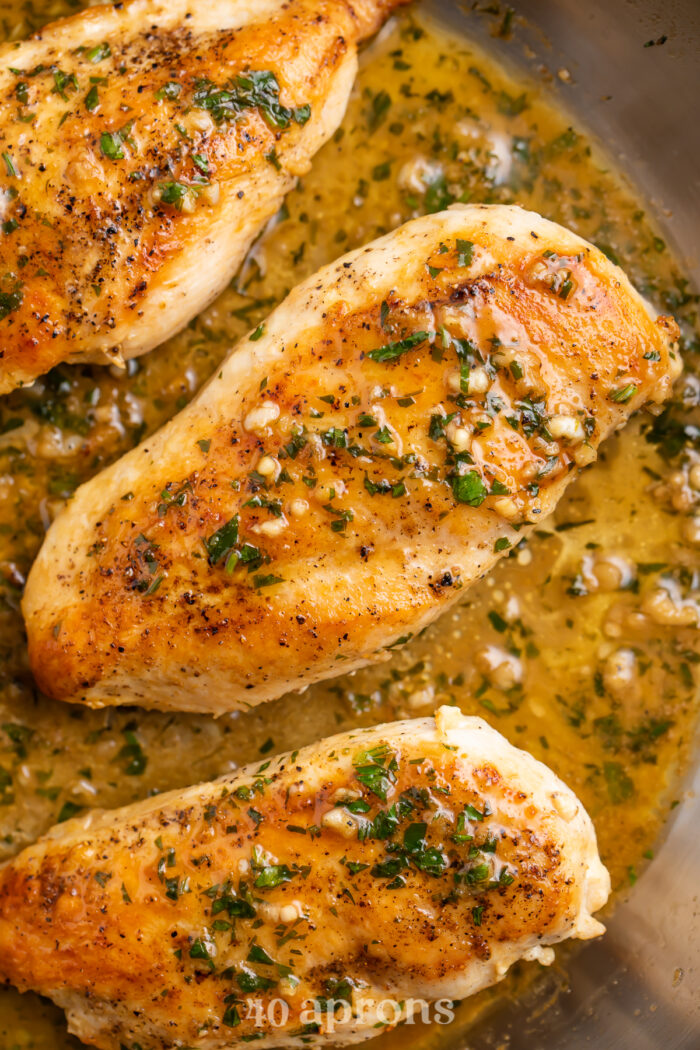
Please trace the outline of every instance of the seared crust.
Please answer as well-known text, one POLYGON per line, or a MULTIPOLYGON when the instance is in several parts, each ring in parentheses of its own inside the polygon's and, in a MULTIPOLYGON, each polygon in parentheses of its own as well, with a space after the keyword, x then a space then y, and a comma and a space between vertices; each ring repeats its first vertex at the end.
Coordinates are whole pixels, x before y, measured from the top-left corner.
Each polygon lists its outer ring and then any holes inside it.
POLYGON ((250 340, 243 341, 190 406, 153 437, 79 490, 53 526, 30 574, 23 603, 32 667, 41 688, 55 698, 95 704, 134 702, 153 707, 221 711, 251 705, 377 659, 428 624, 550 511, 579 467, 593 460, 600 442, 645 403, 664 400, 681 365, 674 351, 675 322, 654 317, 620 270, 580 237, 519 208, 473 206, 419 219, 322 271, 297 288, 250 340))
POLYGON ((0 47, 0 151, 3 155, 2 268, 0 275, 0 394, 30 381, 62 361, 118 361, 147 351, 183 326, 227 285, 256 233, 276 211, 297 176, 308 171, 311 157, 340 124, 356 69, 356 41, 376 29, 385 13, 402 0, 374 0, 352 5, 346 0, 206 0, 131 0, 118 5, 92 8, 47 27, 27 42, 0 47))
POLYGON ((501 978, 518 957, 552 961, 546 947, 570 936, 587 938, 603 931, 590 914, 606 902, 610 881, 598 857, 592 824, 574 794, 546 768, 478 720, 444 707, 432 718, 353 732, 206 784, 110 813, 96 813, 57 827, 0 871, 0 978, 51 997, 67 1010, 71 1030, 87 1043, 109 1050, 122 1046, 236 1048, 254 1033, 262 1046, 355 1041, 376 1034, 377 1001, 397 1002, 394 1020, 412 1011, 406 999, 462 998, 501 978), (312 1023, 301 1012, 334 997, 353 1006, 343 1022, 333 1009, 312 1023), (288 1020, 274 1028, 266 1020, 273 999, 287 1003, 288 1020))

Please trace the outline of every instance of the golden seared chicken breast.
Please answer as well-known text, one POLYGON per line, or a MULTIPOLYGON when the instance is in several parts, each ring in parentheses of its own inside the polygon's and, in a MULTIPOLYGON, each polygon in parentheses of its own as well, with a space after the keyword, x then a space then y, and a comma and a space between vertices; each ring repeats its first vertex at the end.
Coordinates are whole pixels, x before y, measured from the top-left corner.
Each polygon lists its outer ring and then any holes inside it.
POLYGON ((280 206, 283 197, 341 121, 356 71, 356 43, 375 30, 396 0, 131 0, 113 5, 95 7, 46 27, 30 40, 0 47, 0 257, 0 393, 29 382, 61 361, 117 362, 150 350, 184 325, 227 285, 255 235, 280 206))
POLYGON ((329 266, 298 287, 250 337, 239 344, 193 402, 158 433, 79 489, 51 528, 27 582, 23 604, 32 666, 41 689, 55 698, 95 705, 137 703, 156 708, 222 711, 247 707, 384 657, 436 618, 551 510, 579 468, 594 460, 599 443, 642 405, 662 403, 681 367, 674 348, 675 322, 654 315, 623 274, 595 248, 562 227, 513 206, 463 206, 414 221, 329 266))
POLYGON ((233 1050, 254 1039, 260 1047, 355 1042, 421 1009, 421 1001, 461 999, 499 980, 518 958, 552 962, 552 945, 568 937, 589 938, 604 932, 591 913, 606 903, 610 879, 598 856, 593 825, 575 795, 549 770, 481 721, 444 706, 433 718, 390 724, 340 735, 209 783, 164 795, 114 812, 96 812, 57 827, 0 870, 0 979, 45 994, 66 1010, 71 1031, 87 1043, 108 1050, 186 1048, 233 1050))

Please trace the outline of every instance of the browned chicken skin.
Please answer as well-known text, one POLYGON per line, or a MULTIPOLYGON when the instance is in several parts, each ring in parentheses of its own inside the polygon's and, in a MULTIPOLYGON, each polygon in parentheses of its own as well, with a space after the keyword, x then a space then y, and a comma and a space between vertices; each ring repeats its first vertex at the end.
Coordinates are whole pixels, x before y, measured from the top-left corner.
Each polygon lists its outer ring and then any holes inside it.
POLYGON ((167 1050, 177 1047, 217 1050, 240 1048, 252 1037, 262 1047, 354 1042, 377 1034, 377 1021, 394 1022, 415 1009, 408 1000, 460 999, 500 979, 518 958, 552 962, 551 945, 569 936, 587 939, 604 931, 591 914, 607 900, 610 879, 598 856, 592 823, 571 791, 545 767, 511 745, 482 721, 443 707, 434 717, 352 732, 259 764, 209 784, 174 792, 112 813, 95 813, 59 826, 0 870, 0 979, 47 995, 66 1010, 72 1032, 103 1050, 167 1050))
POLYGON ((0 47, 0 211, 4 232, 0 236, 0 394, 27 383, 62 361, 117 361, 148 351, 184 325, 228 283, 255 235, 280 206, 283 197, 341 121, 355 75, 357 42, 377 29, 385 15, 403 0, 133 0, 90 9, 46 27, 29 41, 0 47))

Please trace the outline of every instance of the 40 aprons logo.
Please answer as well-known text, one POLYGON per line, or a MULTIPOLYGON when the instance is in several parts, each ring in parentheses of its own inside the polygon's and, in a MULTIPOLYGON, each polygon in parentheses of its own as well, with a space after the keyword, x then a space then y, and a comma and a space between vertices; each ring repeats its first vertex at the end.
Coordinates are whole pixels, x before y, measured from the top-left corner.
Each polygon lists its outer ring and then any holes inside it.
POLYGON ((364 999, 357 997, 353 1003, 339 999, 318 1000, 314 999, 305 1000, 299 1013, 292 1016, 288 1002, 281 998, 274 998, 264 1002, 258 999, 238 1004, 238 1016, 240 1020, 252 1021, 258 1029, 277 1029, 287 1027, 289 1023, 298 1024, 309 1034, 315 1031, 331 1032, 348 1027, 390 1027, 402 1022, 406 1024, 428 1023, 449 1024, 455 1019, 454 1002, 449 999, 441 999, 431 1002, 421 999, 408 998, 400 1001, 392 999, 364 999))

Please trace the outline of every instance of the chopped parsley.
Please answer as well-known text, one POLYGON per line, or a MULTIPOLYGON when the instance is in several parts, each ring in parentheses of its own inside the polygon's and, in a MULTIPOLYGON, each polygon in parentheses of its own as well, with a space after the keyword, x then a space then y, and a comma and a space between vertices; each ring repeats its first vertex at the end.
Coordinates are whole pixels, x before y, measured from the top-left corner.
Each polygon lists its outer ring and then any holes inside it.
POLYGON ((387 344, 375 350, 369 352, 367 355, 370 359, 381 363, 398 359, 405 353, 428 340, 430 338, 429 333, 423 331, 419 331, 401 340, 387 344))
POLYGON ((237 514, 204 541, 211 565, 215 565, 227 556, 232 553, 238 541, 239 521, 237 514))
POLYGON ((156 100, 160 101, 164 99, 176 99, 181 92, 182 86, 178 83, 174 81, 169 81, 154 93, 156 100))
POLYGON ((123 159, 125 155, 122 147, 123 140, 120 132, 103 132, 100 139, 100 144, 102 152, 106 157, 113 160, 123 159))
POLYGON ((203 78, 197 81, 192 101, 194 106, 208 111, 217 124, 238 118, 245 110, 257 108, 271 129, 287 129, 292 122, 303 125, 310 119, 311 109, 307 104, 292 108, 284 107, 279 100, 280 86, 272 71, 250 71, 236 77, 220 89, 210 80, 203 78))
POLYGON ((160 202, 174 207, 178 210, 183 210, 186 198, 196 192, 194 187, 176 180, 170 180, 160 184, 159 188, 160 194, 160 202))
POLYGON ((395 773, 397 766, 395 755, 391 748, 385 744, 381 744, 373 748, 362 751, 354 756, 353 763, 356 778, 361 783, 373 794, 383 801, 387 801, 387 793, 396 781, 395 773))
POLYGON ((87 110, 93 112, 99 107, 99 97, 97 85, 93 84, 85 97, 84 103, 87 110))
POLYGON ((2 320, 15 310, 19 308, 23 300, 23 293, 20 285, 15 285, 12 291, 0 291, 0 320, 2 320))
POLYGON ((622 404, 626 403, 636 394, 638 389, 635 384, 630 383, 620 388, 609 391, 609 397, 613 402, 622 404))
POLYGON ((457 475, 452 478, 452 490, 456 501, 474 507, 478 507, 483 503, 489 493, 480 475, 475 471, 470 471, 465 474, 457 475))
POLYGON ((86 58, 91 62, 95 64, 111 56, 112 52, 109 43, 105 42, 95 46, 86 52, 86 58))
POLYGON ((274 864, 262 868, 257 875, 254 884, 256 888, 274 888, 293 879, 296 873, 284 864, 274 864))
POLYGON ((457 238, 456 245, 458 256, 458 266, 462 267, 466 267, 470 265, 473 259, 474 244, 470 241, 457 238))

